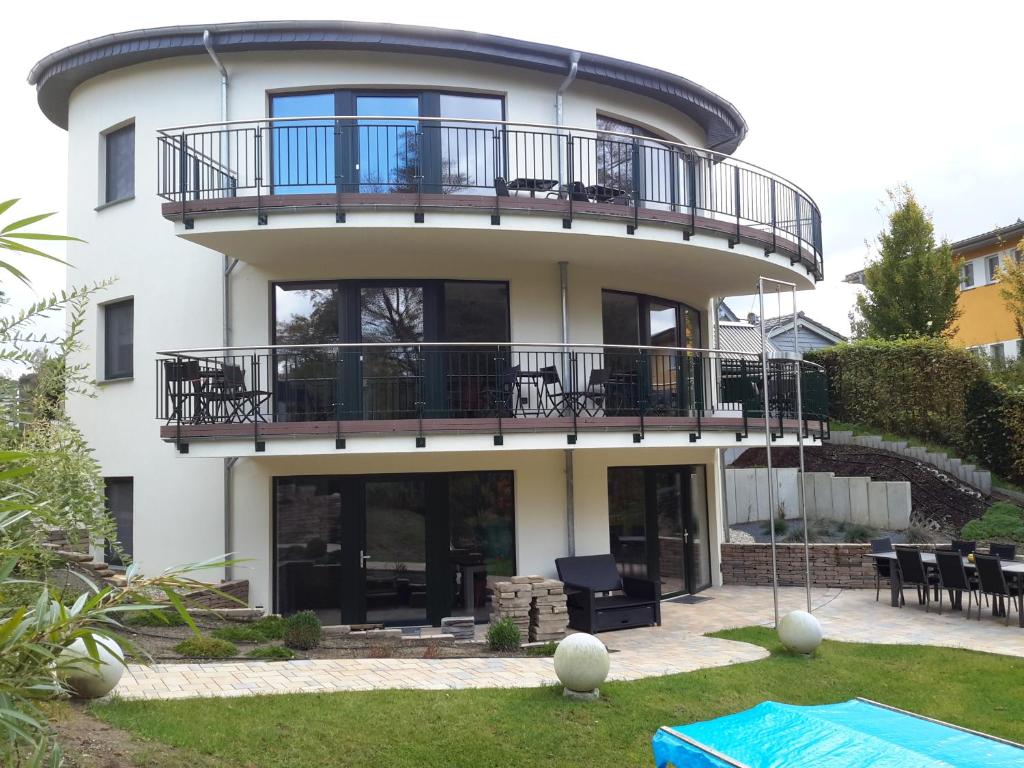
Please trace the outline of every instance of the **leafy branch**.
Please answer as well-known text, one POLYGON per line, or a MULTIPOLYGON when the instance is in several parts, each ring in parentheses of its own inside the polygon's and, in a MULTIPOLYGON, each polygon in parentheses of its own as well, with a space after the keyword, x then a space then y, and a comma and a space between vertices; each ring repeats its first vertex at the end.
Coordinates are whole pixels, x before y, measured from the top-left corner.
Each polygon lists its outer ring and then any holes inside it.
MULTIPOLYGON (((26 244, 20 241, 66 241, 83 242, 80 238, 66 235, 25 231, 25 228, 53 216, 54 211, 30 216, 12 222, 0 229, 0 249, 40 257, 66 265, 65 261, 26 244)), ((28 286, 29 280, 24 273, 8 261, 0 259, 0 267, 28 286)), ((19 197, 0 202, 0 215, 4 214, 19 201, 19 197)))

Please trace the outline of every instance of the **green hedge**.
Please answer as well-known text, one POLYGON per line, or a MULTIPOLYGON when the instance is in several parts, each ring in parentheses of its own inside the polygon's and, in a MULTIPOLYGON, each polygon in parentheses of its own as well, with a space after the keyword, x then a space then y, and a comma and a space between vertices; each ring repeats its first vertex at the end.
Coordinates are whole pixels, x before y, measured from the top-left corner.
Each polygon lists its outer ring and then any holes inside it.
POLYGON ((910 339, 894 341, 867 340, 844 344, 810 353, 806 357, 826 367, 829 383, 830 416, 839 420, 874 427, 883 431, 935 441, 963 448, 967 447, 968 393, 989 375, 985 363, 967 350, 955 347, 940 339, 910 339))

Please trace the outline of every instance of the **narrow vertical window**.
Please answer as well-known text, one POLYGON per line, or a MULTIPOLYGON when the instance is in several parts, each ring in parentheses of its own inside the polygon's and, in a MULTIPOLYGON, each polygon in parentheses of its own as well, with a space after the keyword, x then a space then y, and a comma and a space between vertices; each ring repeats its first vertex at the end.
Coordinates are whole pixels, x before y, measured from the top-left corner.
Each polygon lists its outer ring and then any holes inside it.
POLYGON ((127 299, 102 306, 104 341, 104 380, 128 378, 133 377, 133 343, 134 303, 133 299, 127 299))
POLYGON ((127 477, 105 478, 105 496, 107 510, 115 522, 117 546, 109 540, 105 548, 105 558, 109 565, 122 566, 131 559, 133 551, 133 478, 127 477))
POLYGON ((974 286, 974 266, 973 262, 966 262, 962 265, 961 272, 961 289, 969 288, 974 286))
POLYGON ((135 125, 131 124, 105 134, 105 204, 129 198, 134 196, 135 145, 135 125))

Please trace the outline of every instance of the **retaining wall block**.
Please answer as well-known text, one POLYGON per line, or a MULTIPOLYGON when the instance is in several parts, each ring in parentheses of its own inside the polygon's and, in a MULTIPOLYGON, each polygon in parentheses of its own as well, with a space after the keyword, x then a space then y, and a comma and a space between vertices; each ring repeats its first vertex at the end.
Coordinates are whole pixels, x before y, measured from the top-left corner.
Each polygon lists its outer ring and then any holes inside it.
POLYGON ((843 521, 849 521, 852 519, 851 514, 851 505, 850 482, 851 478, 847 477, 834 477, 831 482, 832 507, 833 511, 833 519, 843 521))
POLYGON ((864 477, 850 477, 849 481, 850 503, 850 518, 852 522, 867 525, 870 523, 869 509, 869 499, 868 488, 871 483, 870 478, 864 477))
POLYGON ((871 526, 878 528, 886 528, 889 522, 888 505, 888 496, 885 482, 871 482, 868 487, 868 521, 871 526))
POLYGON ((815 510, 818 516, 831 518, 833 515, 831 484, 834 477, 834 473, 825 473, 818 472, 812 473, 815 491, 815 510))
POLYGON ((888 522, 884 527, 889 530, 904 530, 909 526, 911 511, 911 484, 907 481, 894 481, 885 483, 887 494, 888 522))

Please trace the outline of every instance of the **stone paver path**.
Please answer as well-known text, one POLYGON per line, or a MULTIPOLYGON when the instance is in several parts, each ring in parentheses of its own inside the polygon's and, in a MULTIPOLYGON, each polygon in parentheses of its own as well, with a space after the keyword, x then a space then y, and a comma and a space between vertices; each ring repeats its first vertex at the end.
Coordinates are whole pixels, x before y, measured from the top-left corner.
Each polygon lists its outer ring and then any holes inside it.
MULTIPOLYGON (((359 659, 276 662, 232 662, 201 664, 159 664, 148 667, 131 665, 114 693, 125 699, 167 699, 197 697, 224 697, 260 694, 373 690, 393 688, 433 690, 502 687, 535 687, 557 683, 550 658, 480 659, 359 659)), ((696 603, 663 603, 663 626, 600 634, 612 652, 610 680, 633 680, 757 660, 768 655, 761 647, 702 636, 718 629, 772 623, 773 613, 770 588, 724 587, 702 591, 696 603)), ((915 602, 902 609, 891 608, 885 598, 876 603, 871 590, 814 590, 812 600, 827 637, 835 640, 900 644, 925 644, 958 647, 1024 657, 1024 629, 1005 626, 985 612, 981 621, 968 621, 958 612, 928 615, 915 602)), ((780 588, 780 612, 806 607, 803 589, 780 588)))

